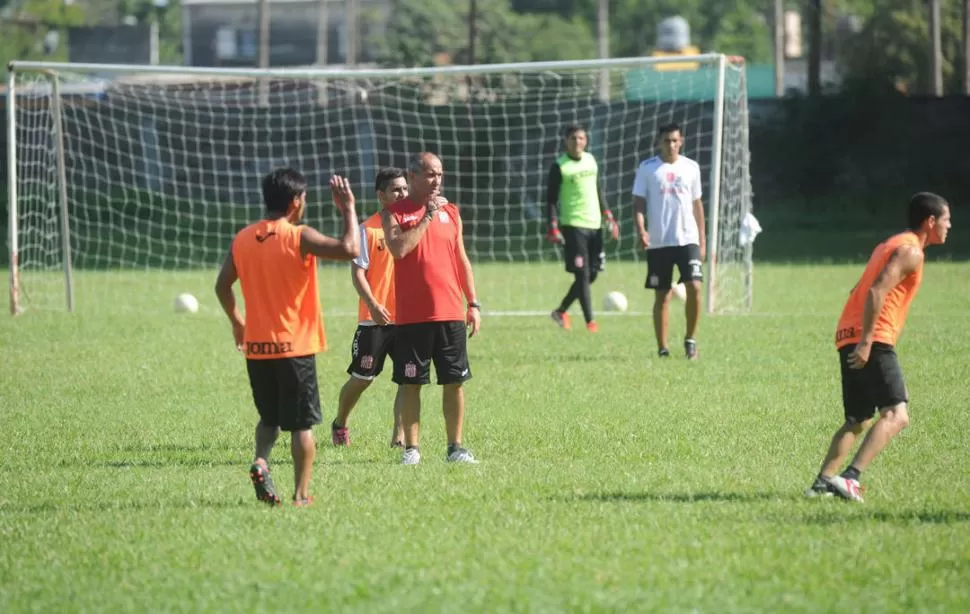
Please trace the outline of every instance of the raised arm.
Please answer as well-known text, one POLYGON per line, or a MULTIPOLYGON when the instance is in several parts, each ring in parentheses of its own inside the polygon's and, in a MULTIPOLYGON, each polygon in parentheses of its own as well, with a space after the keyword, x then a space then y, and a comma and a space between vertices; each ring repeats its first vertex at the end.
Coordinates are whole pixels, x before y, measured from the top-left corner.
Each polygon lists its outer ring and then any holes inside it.
POLYGON ((886 265, 876 278, 868 291, 864 306, 861 336, 856 348, 848 360, 850 366, 854 368, 862 368, 868 360, 869 354, 873 340, 875 322, 884 305, 887 294, 907 277, 918 269, 922 262, 924 256, 921 250, 911 245, 904 245, 897 248, 890 257, 886 265))
POLYGON ((355 208, 355 199, 348 180, 339 176, 334 176, 330 182, 331 193, 335 205, 342 214, 344 225, 342 235, 340 239, 329 237, 310 227, 304 227, 301 232, 301 251, 303 255, 311 254, 319 258, 337 260, 350 260, 359 256, 360 244, 357 215, 355 208))
POLYGON ((388 249, 394 259, 402 259, 415 248, 430 224, 437 207, 437 203, 429 203, 426 213, 415 226, 407 230, 402 229, 395 216, 385 209, 381 212, 383 228, 388 249))
POLYGON ((236 347, 241 350, 244 336, 245 322, 238 308, 232 287, 238 279, 238 275, 230 249, 218 274, 215 286, 215 293, 232 326, 236 347))
POLYGON ((472 267, 464 246, 463 233, 463 223, 459 217, 458 225, 459 281, 468 306, 465 323, 471 327, 470 336, 475 336, 480 329, 481 323, 480 307, 478 303, 472 267))

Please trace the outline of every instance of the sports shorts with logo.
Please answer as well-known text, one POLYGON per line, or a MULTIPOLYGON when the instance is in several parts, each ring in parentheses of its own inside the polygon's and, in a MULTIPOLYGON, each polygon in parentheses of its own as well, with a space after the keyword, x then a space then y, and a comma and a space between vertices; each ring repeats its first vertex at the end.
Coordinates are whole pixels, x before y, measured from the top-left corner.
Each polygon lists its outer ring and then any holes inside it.
POLYGON ((372 380, 382 372, 387 356, 391 355, 393 360, 393 352, 396 330, 394 325, 379 326, 375 325, 359 325, 354 335, 351 350, 351 362, 347 369, 347 373, 358 379, 372 380))
POLYGON ((908 402, 908 393, 896 353, 892 346, 877 342, 872 344, 868 363, 861 369, 851 369, 848 364, 848 356, 855 348, 857 344, 851 344, 839 349, 844 416, 848 422, 862 422, 873 417, 878 410, 908 402))
POLYGON ((263 424, 270 427, 278 427, 284 431, 306 430, 322 422, 322 415, 318 387, 315 355, 257 360, 247 359, 247 368, 254 402, 263 424))
POLYGON ((600 272, 604 270, 605 260, 605 253, 603 247, 603 239, 601 229, 591 229, 569 226, 564 226, 560 228, 564 240, 564 254, 565 268, 567 272, 574 273, 586 267, 592 272, 600 272))
POLYGON ((398 384, 429 384, 431 367, 433 362, 438 385, 461 383, 471 379, 472 375, 470 369, 466 346, 466 324, 462 321, 444 321, 397 325, 393 356, 394 360, 393 381, 398 384))
POLYGON ((661 247, 647 250, 647 261, 648 269, 645 287, 651 289, 668 290, 672 287, 673 273, 674 266, 678 269, 680 277, 678 283, 689 281, 703 281, 703 275, 699 244, 689 244, 682 246, 661 247))

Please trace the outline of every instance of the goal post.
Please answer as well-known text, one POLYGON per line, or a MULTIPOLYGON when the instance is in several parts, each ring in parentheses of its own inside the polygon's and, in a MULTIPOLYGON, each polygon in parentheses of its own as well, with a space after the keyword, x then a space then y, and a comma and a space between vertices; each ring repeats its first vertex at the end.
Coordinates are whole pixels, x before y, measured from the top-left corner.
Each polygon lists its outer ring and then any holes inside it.
MULTIPOLYGON (((585 126, 609 206, 622 226, 618 242, 606 241, 607 268, 593 287, 594 299, 611 290, 625 291, 635 312, 648 312, 650 301, 644 293, 645 256, 633 231, 632 183, 639 162, 655 154, 655 135, 659 125, 677 121, 686 137, 682 153, 702 165, 707 223, 706 308, 710 313, 745 312, 752 308, 752 248, 742 240, 741 226, 751 207, 745 67, 742 59, 715 53, 691 56, 388 69, 226 69, 198 67, 11 62, 7 76, 8 208, 11 313, 32 309, 81 309, 108 300, 118 307, 137 302, 134 296, 199 288, 205 293, 235 231, 260 216, 259 180, 273 166, 290 165, 306 173, 311 186, 307 222, 333 235, 340 224, 325 187, 331 172, 350 177, 362 219, 377 210, 372 178, 380 166, 404 166, 409 154, 426 149, 442 156, 445 172, 444 193, 462 208, 468 253, 475 265, 479 292, 490 312, 542 314, 555 307, 568 285, 559 248, 544 241, 546 176, 563 147, 562 130, 571 123, 585 126), (135 294, 115 294, 116 287, 135 294)), ((354 313, 355 299, 345 264, 321 263, 321 289, 328 313, 354 313)))

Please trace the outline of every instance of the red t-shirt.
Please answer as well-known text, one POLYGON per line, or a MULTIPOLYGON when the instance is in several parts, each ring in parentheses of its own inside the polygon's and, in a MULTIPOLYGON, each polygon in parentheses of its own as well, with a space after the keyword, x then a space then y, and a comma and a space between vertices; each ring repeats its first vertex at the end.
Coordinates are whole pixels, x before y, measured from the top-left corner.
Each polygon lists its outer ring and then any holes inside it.
MULTIPOLYGON (((438 209, 415 248, 404 257, 394 262, 394 282, 396 294, 396 324, 404 324, 443 321, 465 321, 465 306, 461 284, 459 246, 460 216, 456 205, 449 203, 438 209)), ((403 199, 387 207, 402 229, 407 231, 419 224, 426 213, 426 207, 409 199, 403 199)))

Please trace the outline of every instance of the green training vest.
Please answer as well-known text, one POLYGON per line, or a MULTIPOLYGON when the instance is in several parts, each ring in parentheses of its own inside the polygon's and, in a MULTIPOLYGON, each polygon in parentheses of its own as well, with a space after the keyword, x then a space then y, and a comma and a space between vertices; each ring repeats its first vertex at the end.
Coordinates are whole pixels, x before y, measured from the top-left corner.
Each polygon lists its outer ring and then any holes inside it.
POLYGON ((561 226, 569 226, 592 229, 601 228, 601 214, 598 193, 598 166, 595 159, 591 154, 584 152, 580 160, 574 159, 563 153, 556 161, 560 168, 561 180, 559 195, 559 222, 561 226))

